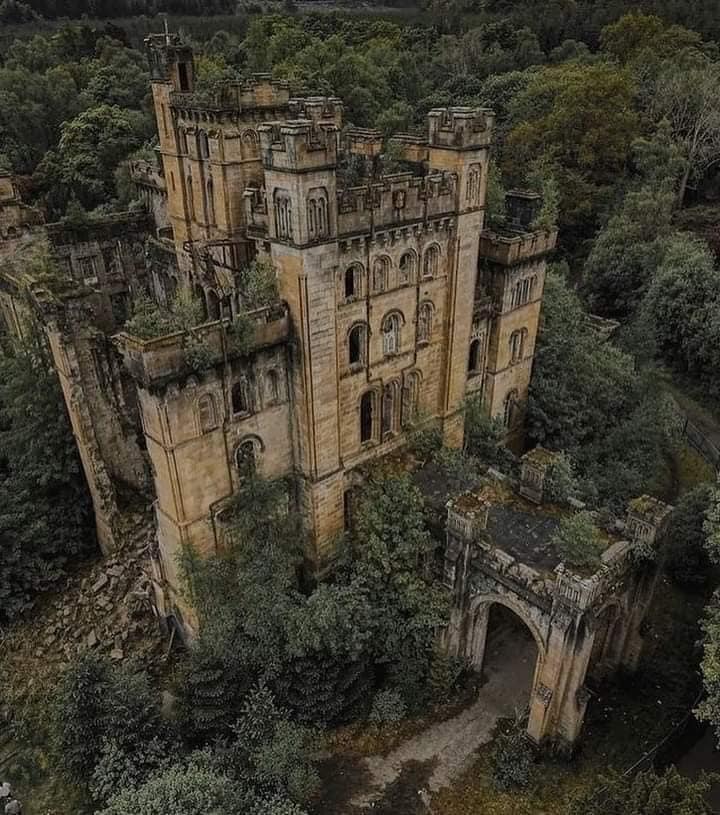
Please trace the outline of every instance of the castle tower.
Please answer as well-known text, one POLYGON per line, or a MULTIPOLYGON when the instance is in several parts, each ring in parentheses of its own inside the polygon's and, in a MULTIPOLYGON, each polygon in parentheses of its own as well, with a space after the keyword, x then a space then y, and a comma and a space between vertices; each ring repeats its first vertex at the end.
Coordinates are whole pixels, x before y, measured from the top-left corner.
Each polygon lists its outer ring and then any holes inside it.
POLYGON ((463 439, 462 407, 466 394, 468 349, 473 321, 474 307, 473 297, 478 267, 478 238, 484 225, 490 141, 493 119, 492 111, 463 107, 436 109, 429 112, 429 140, 428 163, 432 169, 455 174, 457 178, 455 190, 455 230, 448 277, 447 333, 445 347, 443 400, 440 407, 445 441, 449 446, 461 447, 463 439))
POLYGON ((478 297, 487 300, 492 313, 488 323, 487 353, 482 384, 483 401, 490 415, 502 418, 508 432, 508 443, 518 450, 522 445, 523 407, 527 399, 535 349, 548 255, 555 247, 558 231, 534 230, 532 225, 542 201, 538 194, 514 190, 505 197, 509 227, 501 231, 487 230, 480 235, 480 263, 478 279, 478 297))
POLYGON ((333 539, 343 530, 343 474, 339 417, 338 370, 335 327, 335 281, 338 262, 336 169, 339 130, 334 123, 315 123, 309 118, 277 124, 260 126, 259 130, 265 175, 265 192, 267 204, 267 234, 272 262, 277 270, 281 297, 288 303, 298 344, 297 364, 292 374, 297 419, 296 464, 300 479, 301 500, 308 528, 312 531, 316 548, 310 557, 319 565, 331 557, 333 539))

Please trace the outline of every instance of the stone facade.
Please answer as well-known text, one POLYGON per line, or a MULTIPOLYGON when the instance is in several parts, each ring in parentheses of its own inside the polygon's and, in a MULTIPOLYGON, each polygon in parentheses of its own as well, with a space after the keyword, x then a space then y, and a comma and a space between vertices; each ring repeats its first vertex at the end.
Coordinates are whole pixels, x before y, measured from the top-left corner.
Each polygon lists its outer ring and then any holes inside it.
POLYGON ((529 503, 504 510, 497 490, 487 487, 448 501, 447 511, 444 579, 453 596, 451 623, 445 634, 445 643, 450 652, 468 659, 477 671, 482 672, 491 606, 498 604, 510 609, 526 624, 537 645, 537 657, 529 705, 528 735, 538 744, 549 742, 564 752, 570 751, 578 740, 588 703, 596 685, 620 669, 635 670, 643 645, 642 626, 651 601, 658 573, 659 548, 672 508, 647 495, 630 503, 625 528, 628 540, 609 538, 597 570, 580 574, 554 557, 545 540, 539 551, 523 543, 520 548, 508 546, 508 525, 527 515, 536 526, 544 511, 529 503))
MULTIPOLYGON (((95 502, 100 540, 111 550, 118 484, 145 491, 151 471, 159 535, 154 568, 158 608, 192 622, 181 598, 176 559, 184 545, 205 553, 221 546, 221 508, 239 488, 248 462, 266 476, 290 476, 309 533, 308 564, 319 574, 333 563, 335 542, 347 523, 360 467, 405 445, 409 428, 428 422, 439 426, 448 445, 458 447, 463 439, 463 403, 470 394, 481 397, 489 413, 505 419, 509 439, 519 444, 523 404, 529 384, 547 255, 554 247, 556 234, 529 230, 538 197, 517 191, 507 198, 513 228, 497 234, 485 228, 485 201, 493 118, 490 110, 459 107, 430 111, 425 136, 403 134, 392 138, 405 170, 383 175, 381 134, 370 130, 343 130, 343 102, 333 97, 292 98, 288 85, 261 74, 202 93, 195 88, 192 51, 176 37, 164 33, 146 40, 159 140, 159 164, 136 160, 129 169, 151 217, 142 224, 130 213, 79 227, 48 225, 44 229, 62 270, 76 285, 51 304, 36 291, 29 307, 13 274, 0 272, 0 301, 5 329, 20 335, 23 308, 41 320, 50 341, 95 502), (203 303, 207 323, 193 333, 213 350, 205 365, 187 365, 188 336, 176 335, 146 342, 121 332, 131 297, 144 286, 161 305, 170 305, 177 291, 189 288, 203 303), (229 339, 234 319, 243 314, 243 272, 253 259, 268 260, 277 272, 279 303, 250 315, 255 334, 250 347, 238 351, 229 339), (355 186, 346 185, 343 163, 348 155, 365 166, 355 186)), ((13 185, 0 179, 1 224, 15 242, 20 204, 13 185)))

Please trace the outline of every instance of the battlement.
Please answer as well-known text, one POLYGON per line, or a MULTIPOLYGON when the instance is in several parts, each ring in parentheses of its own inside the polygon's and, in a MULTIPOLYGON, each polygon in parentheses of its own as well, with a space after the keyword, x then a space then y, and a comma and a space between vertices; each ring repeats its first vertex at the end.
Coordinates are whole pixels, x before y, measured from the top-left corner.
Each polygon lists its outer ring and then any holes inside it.
POLYGON ((338 128, 332 123, 322 122, 316 125, 310 118, 262 125, 258 128, 260 139, 263 164, 266 169, 293 172, 299 172, 329 168, 337 165, 338 143, 338 128))
POLYGON ((395 148, 403 160, 418 163, 429 161, 429 145, 427 137, 411 133, 400 133, 393 134, 389 140, 389 144, 395 148))
POLYGON ((366 128, 351 128, 343 134, 343 149, 346 153, 363 156, 367 158, 374 158, 382 154, 383 138, 382 134, 379 130, 366 128))
POLYGON ((287 109, 290 98, 290 84, 283 80, 272 80, 268 74, 255 74, 250 80, 230 80, 219 83, 214 88, 204 91, 181 92, 176 90, 170 94, 170 104, 176 110, 199 112, 209 111, 218 112, 223 111, 239 113, 245 111, 287 109))
POLYGON ((452 107, 450 108, 437 108, 430 111, 428 115, 428 142, 431 147, 458 149, 468 149, 488 147, 490 144, 492 129, 494 122, 494 114, 490 109, 466 107, 452 107))
MULTIPOLYGON (((135 380, 145 388, 166 386, 173 381, 185 378, 194 371, 186 352, 186 342, 189 332, 179 331, 157 338, 143 339, 122 331, 111 339, 121 352, 126 367, 135 380)), ((280 303, 248 312, 248 316, 253 322, 254 334, 249 344, 249 353, 287 341, 290 331, 288 310, 284 304, 280 303)), ((230 320, 220 320, 200 326, 193 330, 193 338, 204 345, 210 358, 220 364, 227 356, 233 357, 232 347, 228 345, 226 329, 230 324, 230 320)), ((248 353, 248 346, 243 346, 242 354, 248 353)))
POLYGON ((343 102, 337 97, 314 96, 312 97, 290 99, 288 103, 290 118, 297 120, 308 119, 317 124, 321 122, 333 122, 338 129, 342 127, 344 107, 343 102))
POLYGON ((129 162, 129 169, 131 178, 134 184, 138 186, 148 187, 156 191, 166 193, 166 184, 165 179, 155 162, 144 160, 134 160, 129 162))
POLYGON ((547 231, 543 230, 531 232, 516 232, 512 231, 502 232, 490 230, 486 230, 480 234, 479 252, 481 260, 485 260, 505 266, 512 266, 528 260, 541 257, 554 250, 558 234, 557 230, 547 231))
POLYGON ((183 43, 179 34, 170 34, 166 32, 161 34, 152 34, 145 38, 144 42, 152 81, 168 82, 177 79, 179 90, 191 90, 194 76, 193 69, 193 52, 191 46, 183 43), (183 66, 182 82, 179 81, 181 77, 175 74, 175 70, 179 65, 183 66))
POLYGON ((378 182, 338 191, 338 234, 350 234, 375 228, 422 220, 426 218, 453 214, 455 210, 455 193, 458 180, 454 173, 437 172, 421 176, 410 173, 401 173, 383 176, 378 182))

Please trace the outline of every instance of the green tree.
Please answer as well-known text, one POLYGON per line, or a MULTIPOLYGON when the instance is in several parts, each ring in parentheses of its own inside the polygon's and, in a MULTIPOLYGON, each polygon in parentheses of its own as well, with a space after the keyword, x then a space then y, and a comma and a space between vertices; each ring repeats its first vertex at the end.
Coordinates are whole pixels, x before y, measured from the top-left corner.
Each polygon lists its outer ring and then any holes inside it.
POLYGON ((621 16, 616 22, 605 27, 601 33, 601 45, 604 51, 613 56, 622 64, 640 62, 650 60, 675 58, 686 48, 702 50, 702 37, 696 32, 677 25, 669 25, 657 16, 636 11, 621 16))
POLYGON ((667 536, 666 568, 673 579, 681 585, 694 586, 706 584, 710 577, 710 562, 706 547, 706 535, 704 527, 706 513, 710 508, 713 491, 711 484, 700 484, 683 495, 677 503, 671 518, 667 536))
POLYGON ((575 799, 571 804, 569 815, 690 815, 711 815, 712 809, 705 796, 715 777, 703 774, 695 781, 682 775, 672 766, 660 775, 651 770, 628 776, 617 774, 606 779, 601 791, 595 789, 575 799))
POLYGON ((583 237, 595 223, 615 184, 624 176, 632 142, 638 134, 638 117, 633 106, 634 87, 629 72, 606 63, 586 64, 574 62, 558 66, 547 67, 533 74, 527 86, 514 97, 511 107, 512 124, 504 154, 505 170, 515 183, 522 183, 528 166, 538 160, 556 168, 560 194, 560 223, 569 239, 583 237))
POLYGON ((714 256, 705 242, 686 233, 675 233, 668 242, 665 253, 648 290, 644 305, 653 326, 658 350, 671 365, 694 377, 716 395, 719 387, 716 373, 720 364, 720 272, 716 266, 714 256))
POLYGON ((581 511, 562 519, 557 530, 553 535, 550 543, 560 556, 564 562, 572 566, 584 568, 594 568, 599 565, 602 548, 601 539, 591 514, 586 511, 581 511))

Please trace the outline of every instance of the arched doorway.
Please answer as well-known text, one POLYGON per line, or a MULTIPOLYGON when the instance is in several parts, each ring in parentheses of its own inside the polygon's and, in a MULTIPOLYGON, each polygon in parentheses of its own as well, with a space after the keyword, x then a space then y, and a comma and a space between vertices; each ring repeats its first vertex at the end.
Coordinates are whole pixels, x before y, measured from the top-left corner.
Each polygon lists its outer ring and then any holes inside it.
POLYGON ((481 673, 484 687, 490 688, 498 702, 518 711, 523 711, 528 707, 541 667, 543 655, 539 636, 517 612, 503 602, 491 600, 478 605, 474 613, 473 627, 469 641, 469 656, 477 671, 481 673))

